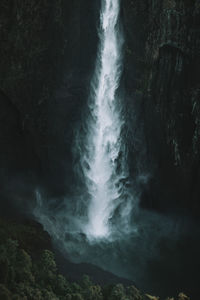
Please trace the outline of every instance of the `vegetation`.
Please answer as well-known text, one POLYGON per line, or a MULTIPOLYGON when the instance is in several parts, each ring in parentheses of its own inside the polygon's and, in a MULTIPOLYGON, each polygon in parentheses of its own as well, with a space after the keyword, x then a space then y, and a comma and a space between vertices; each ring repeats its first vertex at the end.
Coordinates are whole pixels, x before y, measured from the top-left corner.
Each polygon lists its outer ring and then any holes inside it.
MULTIPOLYGON (((45 240, 48 236, 36 223, 35 226, 29 224, 23 225, 11 222, 0 220, 0 299, 3 300, 150 300, 158 300, 159 298, 148 295, 142 295, 140 291, 133 286, 125 287, 121 284, 113 285, 102 287, 92 282, 89 277, 85 275, 79 283, 69 283, 66 278, 60 274, 58 272, 53 252, 48 249, 42 249, 43 246, 49 244, 45 240), (35 242, 39 243, 36 252, 35 242), (22 244, 25 249, 20 248, 22 244), (32 239, 35 239, 34 244, 32 239)), ((189 299, 183 294, 179 294, 179 300, 185 300, 189 299)))

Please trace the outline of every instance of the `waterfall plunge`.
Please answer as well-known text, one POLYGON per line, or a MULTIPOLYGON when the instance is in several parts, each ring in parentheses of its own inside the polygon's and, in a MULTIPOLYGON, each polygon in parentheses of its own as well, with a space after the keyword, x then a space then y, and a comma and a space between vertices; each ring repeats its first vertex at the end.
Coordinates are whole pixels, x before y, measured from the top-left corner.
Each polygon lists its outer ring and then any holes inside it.
MULTIPOLYGON (((123 37, 119 29, 119 0, 102 0, 101 23, 99 32, 100 42, 95 71, 92 82, 88 106, 88 115, 83 115, 84 119, 77 125, 73 149, 77 164, 74 165, 74 170, 86 184, 88 193, 84 193, 83 185, 79 187, 79 183, 77 179, 77 194, 65 198, 61 203, 56 199, 45 198, 40 189, 36 191, 37 206, 34 210, 34 215, 37 219, 52 236, 55 244, 71 261, 78 263, 87 262, 112 272, 118 276, 136 280, 140 282, 149 282, 147 263, 159 255, 161 250, 156 248, 164 238, 171 238, 177 234, 177 221, 174 226, 170 219, 148 211, 138 210, 138 196, 127 185, 128 173, 126 163, 126 152, 125 141, 123 137, 124 121, 122 112, 123 102, 116 94, 119 86, 122 67, 122 49, 123 37), (84 178, 80 176, 83 172, 84 178), (132 220, 129 219, 132 213, 132 220)), ((138 182, 148 180, 148 175, 140 175, 138 182)))
POLYGON ((88 221, 84 230, 89 239, 109 237, 111 233, 114 213, 121 204, 120 213, 121 217, 128 222, 127 217, 130 210, 130 205, 124 199, 124 183, 127 177, 127 173, 124 159, 125 153, 124 146, 122 142, 121 133, 123 126, 123 119, 119 108, 122 103, 119 103, 116 92, 118 88, 121 74, 122 64, 121 51, 122 53, 122 36, 118 29, 120 5, 118 0, 102 0, 102 5, 99 36, 100 40, 99 50, 97 58, 96 67, 91 86, 90 100, 89 103, 90 115, 87 126, 87 133, 85 149, 82 162, 83 171, 89 195, 88 216, 88 221))
POLYGON ((82 121, 77 124, 73 146, 74 158, 74 171, 77 175, 77 190, 74 189, 74 195, 60 199, 47 199, 38 188, 36 195, 37 204, 33 214, 44 226, 47 231, 53 236, 55 240, 62 244, 64 248, 74 261, 88 261, 89 246, 94 245, 99 245, 99 240, 110 241, 119 240, 128 234, 137 233, 137 227, 132 225, 131 215, 136 213, 138 208, 137 201, 132 189, 130 189, 129 176, 127 166, 127 155, 125 139, 122 134, 125 130, 125 125, 123 109, 123 100, 118 94, 122 69, 122 54, 123 36, 119 24, 120 0, 102 0, 102 6, 100 18, 99 39, 99 46, 94 73, 91 83, 90 95, 88 100, 87 113, 84 111, 82 121), (84 240, 84 248, 82 243, 79 249, 78 259, 76 256, 77 245, 84 240), (69 235, 67 240, 65 234, 69 235), (82 182, 82 186, 80 183, 79 178, 82 182))

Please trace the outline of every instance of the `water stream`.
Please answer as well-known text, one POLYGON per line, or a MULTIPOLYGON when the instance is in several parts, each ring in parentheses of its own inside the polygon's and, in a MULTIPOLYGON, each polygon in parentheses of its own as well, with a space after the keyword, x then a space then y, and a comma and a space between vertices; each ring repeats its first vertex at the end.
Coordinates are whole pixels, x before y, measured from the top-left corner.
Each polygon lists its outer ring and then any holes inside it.
POLYGON ((99 50, 97 56, 96 67, 92 81, 89 103, 90 116, 87 121, 88 123, 88 132, 86 138, 86 146, 83 152, 83 171, 90 199, 88 207, 88 222, 85 227, 85 232, 89 238, 94 238, 109 237, 112 232, 113 218, 116 211, 120 209, 120 214, 127 222, 127 215, 130 209, 130 203, 126 203, 124 196, 124 185, 128 177, 125 156, 125 150, 122 137, 122 131, 124 122, 121 110, 122 103, 117 94, 119 86, 122 68, 122 53, 123 37, 119 22, 120 4, 120 0, 102 0, 102 6, 100 19, 99 38, 99 50), (123 203, 123 209, 120 207, 123 203))

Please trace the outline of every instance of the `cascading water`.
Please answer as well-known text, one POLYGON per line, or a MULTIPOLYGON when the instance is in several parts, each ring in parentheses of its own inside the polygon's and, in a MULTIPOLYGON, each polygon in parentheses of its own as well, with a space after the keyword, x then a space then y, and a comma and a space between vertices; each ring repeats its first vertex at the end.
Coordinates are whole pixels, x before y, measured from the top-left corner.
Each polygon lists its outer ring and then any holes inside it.
POLYGON ((93 77, 91 81, 91 85, 86 114, 84 110, 82 122, 77 125, 79 130, 76 130, 73 150, 75 153, 75 161, 79 163, 74 166, 74 171, 77 172, 77 183, 79 183, 78 176, 82 181, 82 185, 75 190, 73 195, 60 201, 56 199, 46 199, 41 195, 39 189, 36 193, 37 205, 34 211, 34 215, 45 227, 55 239, 61 243, 72 259, 77 261, 88 260, 89 247, 93 251, 92 245, 98 246, 100 242, 118 241, 127 234, 136 233, 137 229, 131 225, 131 217, 133 209, 135 213, 137 206, 137 197, 133 199, 133 194, 130 188, 129 177, 127 165, 127 157, 126 144, 123 138, 125 129, 125 117, 123 99, 119 96, 120 82, 123 65, 123 57, 122 52, 123 42, 123 36, 120 24, 120 0, 101 0, 102 7, 101 8, 99 32, 99 44, 95 68, 93 77), (82 251, 75 259, 77 245, 83 242, 82 239, 87 240, 84 244, 86 248, 81 247, 82 251), (66 241, 65 233, 71 236, 66 241))
MULTIPOLYGON (((148 178, 148 174, 141 174, 139 167, 134 180, 134 192, 129 185, 127 164, 126 137, 124 137, 125 127, 125 118, 128 119, 127 112, 123 108, 123 99, 119 96, 120 84, 120 79, 122 71, 122 56, 123 36, 119 25, 120 0, 101 0, 102 4, 99 33, 100 41, 95 70, 91 85, 90 96, 88 101, 87 112, 83 114, 83 120, 78 124, 74 141, 75 160, 74 170, 78 176, 76 185, 77 189, 73 186, 74 193, 61 199, 47 198, 40 190, 36 191, 37 204, 34 210, 34 215, 37 219, 52 236, 55 244, 69 260, 78 263, 87 262, 139 283, 146 286, 157 283, 148 268, 152 266, 152 261, 158 262, 161 246, 164 239, 164 247, 177 239, 178 233, 177 224, 168 217, 161 216, 152 211, 144 210, 138 206, 138 200, 140 193, 140 183, 144 184, 148 178), (83 180, 81 185, 79 179, 83 180)), ((133 143, 138 139, 134 134, 133 143)), ((136 152, 139 163, 140 158, 136 152)))
MULTIPOLYGON (((127 172, 124 158, 125 154, 123 147, 122 135, 123 121, 121 111, 121 104, 117 96, 117 92, 119 85, 122 67, 122 48, 123 38, 119 26, 120 0, 102 0, 102 8, 100 22, 100 29, 99 33, 100 41, 98 56, 97 57, 96 68, 92 82, 90 99, 89 103, 90 115, 87 126, 86 146, 84 151, 83 164, 83 171, 90 199, 88 210, 88 222, 85 228, 85 232, 89 238, 96 238, 107 237, 111 234, 112 220, 115 212, 122 202, 123 194, 123 187, 127 177, 127 172)), ((121 213, 125 218, 127 207, 125 201, 121 213)))

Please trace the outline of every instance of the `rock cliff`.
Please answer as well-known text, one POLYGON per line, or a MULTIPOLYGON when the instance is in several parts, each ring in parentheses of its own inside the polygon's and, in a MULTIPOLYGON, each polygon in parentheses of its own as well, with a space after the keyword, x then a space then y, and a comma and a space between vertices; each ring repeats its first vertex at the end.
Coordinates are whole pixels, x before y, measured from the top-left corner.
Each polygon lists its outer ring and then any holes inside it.
MULTIPOLYGON (((97 43, 97 26, 99 1, 84 1, 68 2, 60 0, 46 1, 6 1, 1 1, 0 17, 0 68, 1 142, 1 177, 3 181, 11 183, 15 192, 19 189, 15 177, 16 173, 26 182, 26 186, 34 184, 48 187, 51 193, 60 194, 66 193, 66 180, 72 182, 71 146, 74 126, 80 117, 80 112, 84 106, 88 93, 90 77, 94 68, 97 43)), ((199 81, 200 59, 200 6, 198 2, 183 0, 142 1, 122 0, 122 17, 125 36, 124 59, 125 65, 123 78, 129 115, 129 135, 131 154, 132 175, 137 172, 150 174, 147 186, 142 184, 142 203, 149 208, 165 210, 169 208, 190 211, 195 214, 200 212, 198 198, 200 194, 199 186, 200 178, 200 101, 199 97, 200 85, 199 81), (132 145, 132 135, 139 136, 132 145)))
POLYGON ((166 210, 170 207, 179 211, 189 211, 193 214, 199 213, 200 155, 200 79, 200 10, 198 2, 185 0, 177 1, 173 0, 151 1, 136 1, 126 0, 122 2, 124 25, 126 36, 125 61, 125 84, 129 106, 139 107, 138 116, 139 121, 137 127, 141 127, 144 133, 142 144, 146 149, 145 157, 154 163, 142 167, 153 171, 153 182, 149 181, 149 186, 144 197, 147 206, 166 210))

